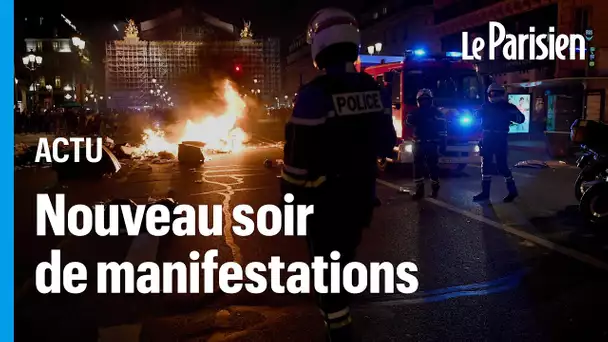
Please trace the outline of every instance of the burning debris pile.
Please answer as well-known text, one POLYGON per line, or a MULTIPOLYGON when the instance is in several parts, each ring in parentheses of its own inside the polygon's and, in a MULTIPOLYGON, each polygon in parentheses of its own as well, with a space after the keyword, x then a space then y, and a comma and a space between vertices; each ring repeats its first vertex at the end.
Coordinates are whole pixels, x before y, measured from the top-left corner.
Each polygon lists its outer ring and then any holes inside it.
POLYGON ((146 158, 166 156, 170 155, 174 158, 178 155, 179 145, 184 142, 198 142, 207 153, 226 153, 239 151, 243 149, 248 137, 242 129, 238 127, 239 120, 245 116, 246 105, 244 101, 229 81, 225 80, 220 94, 225 104, 225 109, 221 113, 215 112, 201 111, 199 119, 188 120, 177 134, 177 138, 170 139, 166 131, 159 129, 144 128, 143 137, 143 143, 132 148, 130 153, 132 157, 146 158))

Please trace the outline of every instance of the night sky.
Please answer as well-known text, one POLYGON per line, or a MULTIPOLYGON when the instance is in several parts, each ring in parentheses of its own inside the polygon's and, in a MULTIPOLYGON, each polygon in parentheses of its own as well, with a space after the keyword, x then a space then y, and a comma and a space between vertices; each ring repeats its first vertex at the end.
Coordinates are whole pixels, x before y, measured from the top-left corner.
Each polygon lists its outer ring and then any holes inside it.
MULTIPOLYGON (((361 10, 364 0, 256 0, 245 1, 241 0, 197 1, 189 0, 199 8, 220 19, 231 23, 240 26, 243 19, 250 20, 252 24, 252 29, 257 36, 278 36, 286 42, 298 34, 305 32, 307 22, 314 12, 325 7, 334 6, 353 11, 361 10)), ((32 11, 59 11, 64 14, 85 31, 98 31, 100 26, 111 28, 111 25, 106 26, 108 22, 133 18, 137 21, 149 19, 178 7, 188 1, 154 0, 110 0, 86 2, 73 0, 53 1, 34 0, 30 2, 15 2, 16 16, 21 17, 32 11)))

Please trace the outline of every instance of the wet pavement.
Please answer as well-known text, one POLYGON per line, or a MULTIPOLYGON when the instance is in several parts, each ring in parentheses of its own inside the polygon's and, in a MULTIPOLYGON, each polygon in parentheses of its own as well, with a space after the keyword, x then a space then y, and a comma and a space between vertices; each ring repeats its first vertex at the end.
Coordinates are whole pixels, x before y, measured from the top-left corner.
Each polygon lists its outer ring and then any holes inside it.
MULTIPOLYGON (((418 266, 419 291, 410 295, 362 293, 355 298, 353 314, 357 332, 363 341, 480 341, 484 340, 597 341, 608 339, 605 309, 608 303, 608 240, 583 226, 576 213, 572 184, 577 174, 576 168, 565 165, 542 169, 513 169, 522 196, 513 205, 499 202, 506 191, 502 180, 496 177, 492 191, 493 205, 472 203, 471 198, 479 189, 480 168, 474 164, 458 174, 444 174, 440 197, 416 203, 398 189, 411 186, 410 170, 391 168, 378 181, 378 195, 384 204, 375 212, 374 223, 365 233, 358 255, 360 262, 389 261, 395 264, 413 260, 418 266)), ((106 295, 58 296, 44 299, 34 294, 30 282, 36 263, 49 258, 49 249, 59 245, 67 258, 92 263, 102 260, 123 260, 131 242, 128 238, 65 238, 35 237, 34 195, 39 192, 64 192, 68 203, 90 204, 112 198, 130 198, 139 203, 147 203, 150 199, 171 196, 180 203, 197 204, 251 205, 255 208, 279 201, 278 167, 265 168, 262 161, 279 159, 282 151, 266 146, 232 155, 219 155, 199 168, 183 167, 173 162, 126 162, 119 174, 112 178, 99 181, 76 181, 49 188, 56 178, 49 168, 29 168, 16 171, 16 277, 18 321, 35 324, 39 341, 56 339, 61 330, 83 331, 89 325, 100 334, 103 341, 322 341, 323 326, 311 295, 259 294, 236 294, 106 295), (44 322, 49 315, 70 317, 82 324, 63 327, 44 322)), ((256 234, 246 238, 225 234, 220 237, 163 237, 156 252, 157 261, 188 260, 189 251, 219 249, 219 262, 234 261, 244 264, 254 261, 267 262, 271 256, 279 256, 286 262, 308 260, 305 241, 297 237, 266 237, 256 234)), ((513 151, 511 164, 523 159, 543 159, 542 155, 513 151)), ((18 325, 18 340, 25 340, 27 328, 20 330, 18 325)), ((83 337, 65 338, 61 340, 87 341, 83 337)))

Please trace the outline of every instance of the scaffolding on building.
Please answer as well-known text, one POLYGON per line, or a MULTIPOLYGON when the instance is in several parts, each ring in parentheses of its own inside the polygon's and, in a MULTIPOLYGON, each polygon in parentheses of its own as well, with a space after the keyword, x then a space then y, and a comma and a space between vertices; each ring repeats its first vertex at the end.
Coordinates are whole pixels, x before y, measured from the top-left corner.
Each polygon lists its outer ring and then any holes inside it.
POLYGON ((139 39, 135 25, 131 20, 125 32, 125 39, 118 41, 111 41, 106 43, 106 83, 107 93, 112 99, 108 107, 115 108, 142 107, 151 102, 149 91, 154 88, 154 83, 160 83, 170 88, 176 84, 179 78, 187 74, 196 73, 200 71, 201 56, 210 53, 216 53, 227 58, 238 56, 246 73, 260 90, 258 93, 268 99, 280 95, 281 87, 280 47, 279 39, 254 39, 248 38, 235 41, 222 41, 206 43, 199 41, 144 41, 139 39))

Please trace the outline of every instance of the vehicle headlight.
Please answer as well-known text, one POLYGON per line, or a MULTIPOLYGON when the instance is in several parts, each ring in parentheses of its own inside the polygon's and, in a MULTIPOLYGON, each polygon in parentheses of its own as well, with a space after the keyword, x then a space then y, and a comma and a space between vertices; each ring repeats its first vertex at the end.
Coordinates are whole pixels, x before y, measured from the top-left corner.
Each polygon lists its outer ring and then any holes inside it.
POLYGON ((405 145, 405 151, 408 153, 412 153, 413 149, 413 145, 409 144, 407 145, 405 145))
POLYGON ((479 145, 475 145, 474 149, 474 153, 478 153, 480 152, 480 148, 479 145))

